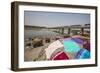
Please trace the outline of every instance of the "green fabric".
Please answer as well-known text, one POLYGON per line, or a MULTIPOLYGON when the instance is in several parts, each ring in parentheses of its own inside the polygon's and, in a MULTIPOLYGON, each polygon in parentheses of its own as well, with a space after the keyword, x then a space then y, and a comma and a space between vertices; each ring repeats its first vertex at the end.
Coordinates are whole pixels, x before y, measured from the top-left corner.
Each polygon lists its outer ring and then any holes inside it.
POLYGON ((80 50, 80 46, 75 42, 71 40, 67 40, 63 42, 64 44, 64 50, 67 52, 78 52, 80 50))

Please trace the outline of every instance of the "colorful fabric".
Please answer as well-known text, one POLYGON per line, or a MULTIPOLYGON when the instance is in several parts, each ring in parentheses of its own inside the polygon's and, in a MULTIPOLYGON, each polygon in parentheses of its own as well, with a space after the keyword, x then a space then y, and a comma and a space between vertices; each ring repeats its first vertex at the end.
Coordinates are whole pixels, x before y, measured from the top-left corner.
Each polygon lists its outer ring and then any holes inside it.
POLYGON ((90 42, 87 42, 82 46, 89 51, 90 51, 90 42))
POLYGON ((90 57, 90 52, 89 51, 85 49, 81 49, 77 54, 75 58, 78 59, 89 59, 90 57))
POLYGON ((63 41, 64 49, 66 52, 78 52, 80 49, 80 47, 75 41, 71 40, 65 40, 67 41, 63 41))
POLYGON ((65 52, 60 52, 56 54, 51 60, 68 60, 69 58, 65 52))
POLYGON ((72 38, 68 38, 60 39, 52 43, 45 49, 46 53, 46 55, 47 59, 52 60, 61 60, 76 59, 89 59, 90 57, 90 42, 86 43, 87 42, 83 39, 79 37, 70 37, 72 38), (83 45, 84 48, 82 48, 83 45))
POLYGON ((59 48, 55 50, 52 54, 50 58, 51 59, 58 53, 64 51, 64 47, 60 48, 59 48))
POLYGON ((45 49, 47 58, 50 59, 50 57, 55 50, 59 48, 63 47, 63 44, 58 40, 54 42, 49 45, 48 48, 45 49))
POLYGON ((72 38, 73 42, 74 40, 75 42, 80 44, 84 44, 84 41, 80 38, 76 37, 78 38, 72 38))

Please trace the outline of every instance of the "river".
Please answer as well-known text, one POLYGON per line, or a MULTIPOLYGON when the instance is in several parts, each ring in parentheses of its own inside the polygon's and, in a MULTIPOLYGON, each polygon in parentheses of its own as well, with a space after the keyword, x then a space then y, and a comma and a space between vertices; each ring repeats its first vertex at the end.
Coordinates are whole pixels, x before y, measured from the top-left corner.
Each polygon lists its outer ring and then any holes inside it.
POLYGON ((50 38, 50 37, 63 36, 60 34, 46 29, 41 29, 39 30, 24 30, 24 37, 27 38, 40 37, 45 37, 50 38))

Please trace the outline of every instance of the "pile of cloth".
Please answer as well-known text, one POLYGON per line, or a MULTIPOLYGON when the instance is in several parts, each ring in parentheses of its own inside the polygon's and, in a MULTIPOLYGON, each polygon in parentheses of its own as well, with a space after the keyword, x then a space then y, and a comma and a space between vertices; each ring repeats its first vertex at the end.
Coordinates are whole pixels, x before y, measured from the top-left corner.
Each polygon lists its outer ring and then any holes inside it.
POLYGON ((50 44, 45 50, 46 52, 46 56, 48 60, 63 60, 78 59, 89 59, 90 57, 90 41, 89 40, 91 39, 81 36, 74 36, 67 38, 59 39, 50 44))

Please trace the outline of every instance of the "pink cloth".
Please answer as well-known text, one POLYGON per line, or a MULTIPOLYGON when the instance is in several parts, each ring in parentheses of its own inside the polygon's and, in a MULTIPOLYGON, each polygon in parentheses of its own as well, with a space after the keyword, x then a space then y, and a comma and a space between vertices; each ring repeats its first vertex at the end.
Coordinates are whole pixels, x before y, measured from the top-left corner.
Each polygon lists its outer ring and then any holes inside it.
POLYGON ((53 60, 68 60, 69 58, 65 52, 60 52, 56 54, 52 59, 53 60))

